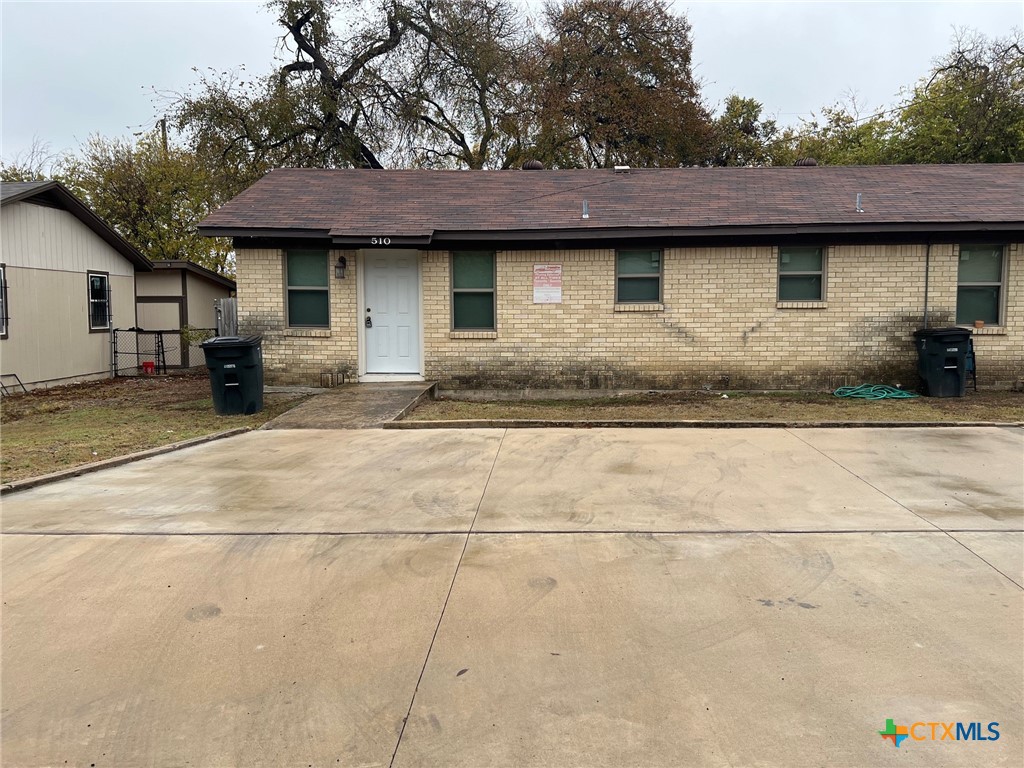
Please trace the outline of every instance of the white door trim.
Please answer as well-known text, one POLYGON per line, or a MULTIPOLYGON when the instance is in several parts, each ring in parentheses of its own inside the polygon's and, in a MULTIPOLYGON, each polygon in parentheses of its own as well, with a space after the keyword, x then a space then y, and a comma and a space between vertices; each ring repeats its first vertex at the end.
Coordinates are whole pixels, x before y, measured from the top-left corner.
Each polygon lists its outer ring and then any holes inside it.
POLYGON ((367 252, 364 248, 356 252, 357 271, 357 332, 358 382, 363 383, 400 382, 424 382, 424 324, 422 260, 423 256, 422 252, 414 249, 373 249, 376 254, 383 250, 393 252, 416 253, 419 321, 418 325, 419 367, 418 373, 400 374, 367 374, 365 321, 366 295, 365 269, 367 252))

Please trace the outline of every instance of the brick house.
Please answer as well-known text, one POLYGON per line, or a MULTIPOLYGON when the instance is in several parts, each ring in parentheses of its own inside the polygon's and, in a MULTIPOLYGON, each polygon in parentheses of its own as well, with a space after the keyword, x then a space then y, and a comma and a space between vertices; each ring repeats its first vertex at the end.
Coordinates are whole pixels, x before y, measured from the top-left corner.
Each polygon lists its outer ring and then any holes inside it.
POLYGON ((580 387, 585 388, 814 388, 869 382, 917 385, 913 330, 957 324, 974 327, 981 385, 1002 386, 1024 375, 1024 165, 1004 165, 484 171, 277 170, 271 173, 202 222, 201 234, 235 239, 240 332, 263 334, 267 378, 274 383, 318 383, 321 372, 344 370, 361 381, 437 379, 444 388, 580 387))

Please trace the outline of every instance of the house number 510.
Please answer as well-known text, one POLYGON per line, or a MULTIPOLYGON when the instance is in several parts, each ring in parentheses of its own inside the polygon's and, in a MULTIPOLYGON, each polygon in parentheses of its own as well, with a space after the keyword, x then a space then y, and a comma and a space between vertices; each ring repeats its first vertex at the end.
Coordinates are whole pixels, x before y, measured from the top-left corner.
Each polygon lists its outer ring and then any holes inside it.
POLYGON ((371 237, 371 245, 391 245, 391 237, 371 237))

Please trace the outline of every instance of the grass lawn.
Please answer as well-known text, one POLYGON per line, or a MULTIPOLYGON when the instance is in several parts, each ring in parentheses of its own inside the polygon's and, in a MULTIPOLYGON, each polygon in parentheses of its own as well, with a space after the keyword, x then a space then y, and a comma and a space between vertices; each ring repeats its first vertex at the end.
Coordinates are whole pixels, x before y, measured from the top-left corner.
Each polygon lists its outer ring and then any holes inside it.
POLYGON ((577 400, 530 400, 477 402, 453 399, 426 401, 407 418, 411 420, 519 419, 592 421, 596 420, 719 421, 762 421, 796 423, 828 421, 841 422, 1019 422, 1024 421, 1024 394, 1006 391, 969 392, 962 398, 920 398, 871 401, 838 398, 829 393, 797 392, 765 393, 729 392, 726 399, 719 392, 689 392, 642 393, 577 400))
POLYGON ((0 482, 11 482, 241 426, 257 427, 306 399, 304 394, 266 394, 264 400, 265 410, 252 416, 216 416, 213 410, 209 381, 204 373, 162 377, 113 379, 41 390, 3 397, 0 407, 0 482))

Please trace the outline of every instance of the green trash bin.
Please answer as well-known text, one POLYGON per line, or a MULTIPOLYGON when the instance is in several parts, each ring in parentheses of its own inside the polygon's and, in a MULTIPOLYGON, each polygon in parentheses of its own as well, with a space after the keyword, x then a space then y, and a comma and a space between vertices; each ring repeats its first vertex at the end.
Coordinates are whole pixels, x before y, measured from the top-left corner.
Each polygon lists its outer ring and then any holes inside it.
POLYGON ((971 330, 957 327, 934 329, 921 329, 914 332, 915 342, 918 353, 918 371, 923 383, 924 394, 933 397, 962 397, 966 390, 968 352, 970 348, 971 330))
POLYGON ((216 337, 201 344, 209 373, 215 412, 219 415, 255 414, 263 409, 263 368, 260 336, 232 337, 216 337))

